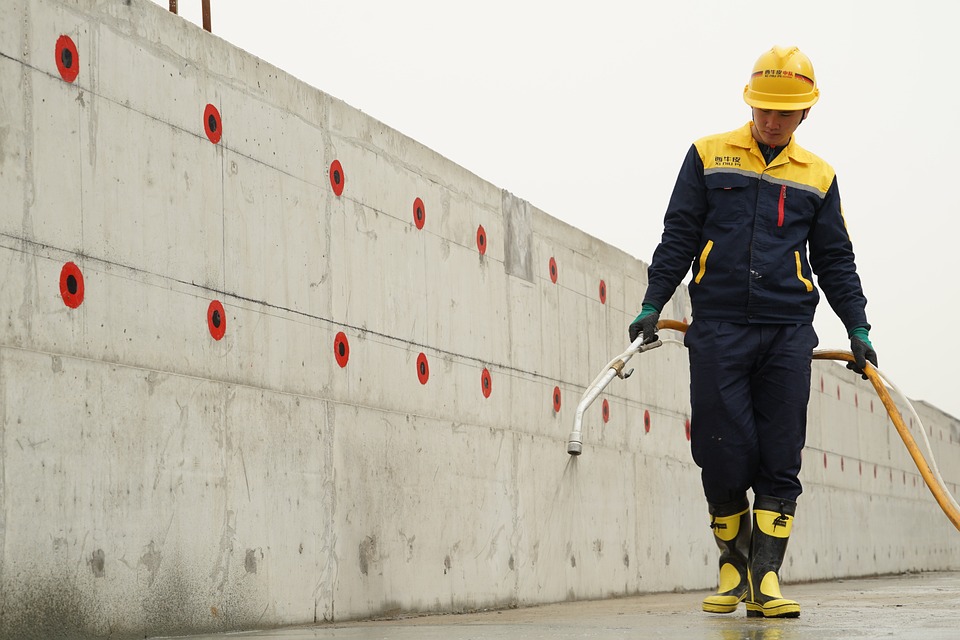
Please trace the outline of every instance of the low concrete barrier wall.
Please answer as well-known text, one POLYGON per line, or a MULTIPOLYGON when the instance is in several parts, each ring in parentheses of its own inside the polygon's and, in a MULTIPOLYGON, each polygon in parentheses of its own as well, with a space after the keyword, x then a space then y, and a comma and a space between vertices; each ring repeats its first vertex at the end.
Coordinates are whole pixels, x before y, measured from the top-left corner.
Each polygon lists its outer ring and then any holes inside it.
MULTIPOLYGON (((586 415, 583 457, 569 458, 565 445, 580 395, 602 366, 625 346, 625 330, 645 291, 645 264, 545 214, 383 124, 142 0, 10 0, 0 14, 0 518, 0 638, 133 637, 362 618, 401 611, 444 612, 714 586, 716 560, 697 471, 688 451, 688 373, 683 347, 668 345, 634 359, 635 376, 613 383, 586 415)), ((784 578, 792 581, 960 567, 956 533, 930 496, 871 388, 837 364, 816 363, 800 506, 784 578)), ((951 492, 960 480, 960 423, 932 407, 918 407, 951 492)), ((689 301, 681 289, 663 317, 690 318, 689 301)))

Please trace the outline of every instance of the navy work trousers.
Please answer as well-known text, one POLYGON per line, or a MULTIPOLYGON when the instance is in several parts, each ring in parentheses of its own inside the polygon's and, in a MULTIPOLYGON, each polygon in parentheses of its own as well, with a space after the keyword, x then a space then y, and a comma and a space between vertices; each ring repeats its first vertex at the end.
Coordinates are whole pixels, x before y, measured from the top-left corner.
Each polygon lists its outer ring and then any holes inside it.
POLYGON ((756 495, 774 496, 795 501, 803 490, 798 477, 806 432, 806 417, 810 391, 812 351, 819 341, 811 325, 744 325, 695 318, 686 332, 684 341, 689 351, 691 382, 691 444, 694 461, 700 467, 704 492, 709 503, 722 504, 742 498, 750 487, 756 495))

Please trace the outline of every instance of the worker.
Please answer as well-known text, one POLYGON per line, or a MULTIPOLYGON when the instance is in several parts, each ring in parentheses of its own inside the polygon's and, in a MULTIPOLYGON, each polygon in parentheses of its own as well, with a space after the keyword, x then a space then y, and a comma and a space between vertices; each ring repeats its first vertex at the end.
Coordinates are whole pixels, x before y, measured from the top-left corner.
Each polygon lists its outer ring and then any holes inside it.
POLYGON ((753 112, 751 121, 736 130, 696 140, 686 155, 665 214, 663 234, 648 271, 648 285, 639 314, 629 328, 631 344, 641 333, 645 343, 655 341, 660 312, 689 270, 692 320, 683 340, 689 349, 692 457, 699 467, 713 534, 720 551, 718 591, 703 601, 704 612, 733 613, 744 600, 748 617, 799 617, 800 604, 782 596, 779 575, 801 492, 800 471, 810 387, 812 351, 819 342, 812 325, 819 295, 813 276, 848 333, 854 360, 847 366, 863 376, 867 361, 876 367, 878 358, 869 338, 866 303, 842 211, 836 176, 828 163, 799 146, 793 135, 820 97, 810 59, 798 49, 777 46, 759 56, 742 96, 753 112), (747 491, 754 495, 752 516, 747 491))

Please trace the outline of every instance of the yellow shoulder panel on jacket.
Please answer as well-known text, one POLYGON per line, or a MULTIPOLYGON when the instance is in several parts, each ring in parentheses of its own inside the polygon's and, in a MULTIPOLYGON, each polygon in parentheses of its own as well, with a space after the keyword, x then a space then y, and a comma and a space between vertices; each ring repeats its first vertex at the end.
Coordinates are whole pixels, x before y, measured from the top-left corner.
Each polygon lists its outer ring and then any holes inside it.
POLYGON ((729 132, 702 137, 694 143, 703 164, 705 174, 720 172, 731 172, 757 176, 780 184, 792 184, 825 195, 834 180, 834 170, 828 163, 800 146, 793 137, 777 158, 768 167, 751 133, 751 122, 729 132))
POLYGON ((766 165, 753 140, 750 131, 750 123, 733 131, 702 137, 693 144, 697 149, 704 167, 705 174, 719 171, 730 171, 738 173, 760 174, 765 170, 766 165))
POLYGON ((814 154, 799 146, 793 138, 781 155, 789 158, 789 162, 781 164, 775 164, 768 169, 768 174, 777 179, 804 185, 814 188, 822 194, 826 194, 834 180, 835 174, 833 167, 814 154))

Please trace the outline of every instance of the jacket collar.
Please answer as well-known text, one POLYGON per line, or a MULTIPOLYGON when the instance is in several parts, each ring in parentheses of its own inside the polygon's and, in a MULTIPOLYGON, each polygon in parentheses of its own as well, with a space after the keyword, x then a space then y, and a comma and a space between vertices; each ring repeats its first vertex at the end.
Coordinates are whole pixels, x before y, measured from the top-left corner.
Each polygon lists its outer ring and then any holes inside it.
MULTIPOLYGON (((747 122, 745 125, 729 133, 724 141, 733 146, 739 147, 749 151, 753 150, 758 154, 760 153, 751 131, 752 122, 747 122)), ((796 136, 793 135, 781 155, 785 152, 790 159, 799 163, 806 164, 812 163, 815 159, 811 154, 796 143, 796 136)))

